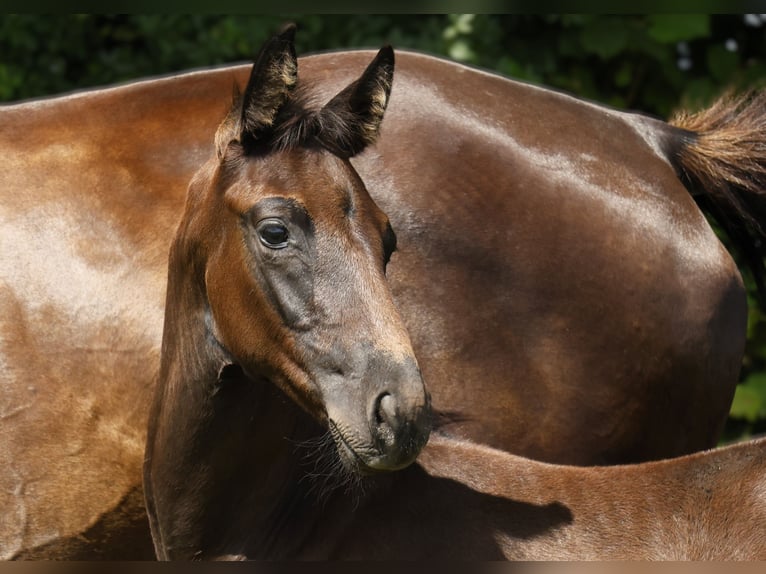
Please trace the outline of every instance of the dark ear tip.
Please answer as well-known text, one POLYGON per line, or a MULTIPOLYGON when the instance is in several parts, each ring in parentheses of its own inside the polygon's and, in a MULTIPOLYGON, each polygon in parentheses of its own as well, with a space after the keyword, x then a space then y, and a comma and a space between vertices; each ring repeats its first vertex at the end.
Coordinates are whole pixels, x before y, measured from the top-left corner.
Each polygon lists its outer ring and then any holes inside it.
POLYGON ((277 34, 277 35, 281 40, 286 41, 292 43, 294 39, 297 28, 296 24, 293 22, 284 23, 277 34))
POLYGON ((377 60, 382 61, 387 61, 393 64, 394 60, 394 51, 391 45, 388 44, 381 47, 376 57, 377 60))

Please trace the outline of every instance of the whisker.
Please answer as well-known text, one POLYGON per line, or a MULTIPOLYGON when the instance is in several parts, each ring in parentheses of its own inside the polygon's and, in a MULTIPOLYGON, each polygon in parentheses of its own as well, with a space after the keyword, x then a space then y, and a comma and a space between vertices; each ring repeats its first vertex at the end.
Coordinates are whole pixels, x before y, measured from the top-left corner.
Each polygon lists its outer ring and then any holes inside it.
POLYGON ((298 441, 293 441, 295 453, 305 471, 299 482, 307 485, 306 493, 320 504, 324 505, 329 499, 332 494, 340 491, 352 499, 355 510, 365 493, 365 482, 363 476, 346 467, 341 459, 331 433, 328 429, 323 435, 298 441))

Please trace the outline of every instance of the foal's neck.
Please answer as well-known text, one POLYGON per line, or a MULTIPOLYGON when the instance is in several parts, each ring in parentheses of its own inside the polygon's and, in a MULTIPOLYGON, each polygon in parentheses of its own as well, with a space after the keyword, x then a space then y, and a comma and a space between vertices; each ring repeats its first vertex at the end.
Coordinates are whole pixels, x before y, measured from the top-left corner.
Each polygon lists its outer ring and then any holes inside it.
POLYGON ((217 341, 206 320, 204 292, 198 287, 193 269, 169 282, 161 370, 150 415, 144 475, 147 509, 159 558, 184 559, 242 555, 252 558, 291 558, 317 555, 316 549, 326 550, 352 515, 356 499, 337 487, 339 476, 334 447, 325 439, 326 430, 269 381, 255 374, 248 376, 238 367, 230 364, 231 358, 217 341))
POLYGON ((237 555, 253 559, 325 558, 324 552, 333 547, 345 524, 353 519, 355 505, 363 503, 365 495, 363 488, 341 469, 334 445, 324 429, 267 380, 250 378, 235 367, 221 383, 212 397, 214 415, 206 431, 210 435, 198 451, 196 463, 209 467, 209 487, 203 498, 206 505, 199 528, 206 533, 200 541, 204 558, 237 555))

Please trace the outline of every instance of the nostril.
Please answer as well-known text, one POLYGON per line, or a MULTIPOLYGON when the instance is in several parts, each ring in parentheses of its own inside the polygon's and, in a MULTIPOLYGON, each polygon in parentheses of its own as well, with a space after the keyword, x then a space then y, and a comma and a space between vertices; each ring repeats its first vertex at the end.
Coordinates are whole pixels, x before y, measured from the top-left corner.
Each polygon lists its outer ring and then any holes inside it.
POLYGON ((378 407, 376 410, 376 415, 378 424, 387 424, 390 426, 396 417, 396 402, 393 396, 386 392, 383 392, 378 399, 378 407))
POLYGON ((381 446, 385 445, 385 449, 394 444, 395 440, 396 402, 393 396, 387 392, 383 392, 377 397, 374 411, 375 423, 374 435, 381 446))
POLYGON ((371 394, 367 414, 372 445, 376 452, 371 467, 381 470, 394 470, 405 467, 413 461, 427 440, 430 432, 430 412, 427 393, 425 396, 426 404, 422 404, 414 394, 406 392, 392 384, 385 386, 395 392, 377 390, 377 394, 371 394))

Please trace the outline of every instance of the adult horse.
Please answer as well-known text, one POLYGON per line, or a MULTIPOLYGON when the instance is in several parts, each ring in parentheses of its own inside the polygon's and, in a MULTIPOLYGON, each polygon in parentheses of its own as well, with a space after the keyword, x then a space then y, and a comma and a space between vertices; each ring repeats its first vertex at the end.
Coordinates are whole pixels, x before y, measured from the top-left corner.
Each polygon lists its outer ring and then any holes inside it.
MULTIPOLYGON (((424 55, 401 53, 384 131, 375 146, 351 160, 374 198, 397 230, 400 248, 389 266, 388 280, 445 431, 538 458, 575 463, 608 463, 670 456, 713 444, 725 418, 742 356, 746 308, 740 275, 675 173, 686 173, 689 187, 709 173, 711 198, 731 189, 744 193, 761 182, 763 117, 759 104, 696 117, 697 135, 642 116, 621 113, 424 55), (721 165, 755 170, 720 177, 721 165), (728 144, 723 136, 755 144, 746 149, 728 144)), ((0 286, 3 395, 0 399, 2 494, 0 553, 4 557, 138 557, 152 554, 142 507, 141 470, 150 397, 158 375, 168 253, 190 178, 214 150, 210 136, 228 109, 232 83, 245 83, 249 66, 192 73, 0 109, 0 194, 0 286)), ((302 78, 324 102, 351 82, 373 56, 365 51, 319 55, 300 60, 302 78)), ((727 210, 732 231, 739 229, 736 211, 727 210)))
POLYGON ((379 559, 766 558, 766 457, 766 440, 703 455, 623 467, 561 467, 528 460, 466 441, 437 437, 412 467, 430 432, 428 402, 410 342, 385 281, 385 266, 395 246, 389 222, 370 197, 348 159, 374 143, 390 93, 394 52, 384 47, 361 76, 320 108, 307 107, 306 85, 298 83, 291 28, 268 42, 256 61, 244 95, 216 133, 216 152, 193 178, 180 225, 171 247, 160 375, 150 416, 144 483, 154 542, 160 559, 379 559))

